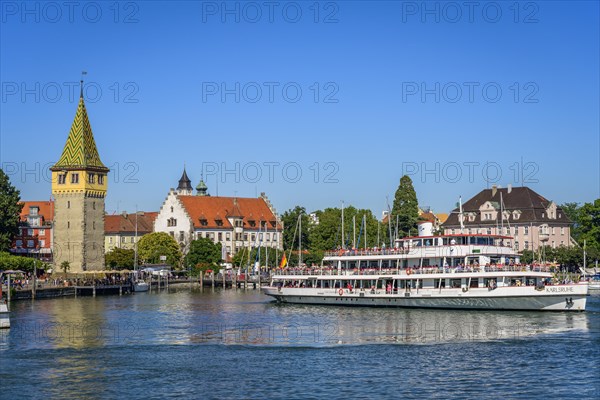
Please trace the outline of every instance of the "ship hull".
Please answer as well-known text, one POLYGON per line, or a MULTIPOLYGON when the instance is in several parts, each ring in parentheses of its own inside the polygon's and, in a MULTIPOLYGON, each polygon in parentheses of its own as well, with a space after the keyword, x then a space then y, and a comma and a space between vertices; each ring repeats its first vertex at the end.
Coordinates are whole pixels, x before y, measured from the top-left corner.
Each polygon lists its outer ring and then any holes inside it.
MULTIPOLYGON (((497 289, 492 293, 486 289, 472 289, 465 293, 422 293, 412 293, 388 294, 380 291, 373 293, 369 290, 351 292, 345 289, 340 296, 339 290, 331 291, 320 291, 307 289, 263 287, 263 292, 268 295, 283 303, 322 305, 386 307, 413 308, 490 310, 519 310, 542 311, 584 311, 586 306, 586 291, 581 287, 574 285, 567 287, 560 287, 562 291, 557 293, 544 291, 529 293, 525 291, 515 294, 513 288, 497 289)), ((556 286, 551 288, 556 291, 556 286)))

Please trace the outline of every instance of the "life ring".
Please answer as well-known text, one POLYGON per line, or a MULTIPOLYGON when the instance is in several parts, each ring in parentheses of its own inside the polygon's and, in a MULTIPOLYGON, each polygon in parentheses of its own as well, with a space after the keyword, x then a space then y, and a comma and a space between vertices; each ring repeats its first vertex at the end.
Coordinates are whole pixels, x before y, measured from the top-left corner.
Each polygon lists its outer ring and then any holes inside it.
POLYGON ((343 289, 340 288, 338 291, 338 293, 341 297, 342 296, 344 292, 343 289))
POLYGON ((467 288, 466 286, 462 288, 462 292, 467 292, 468 290, 468 286, 467 288))

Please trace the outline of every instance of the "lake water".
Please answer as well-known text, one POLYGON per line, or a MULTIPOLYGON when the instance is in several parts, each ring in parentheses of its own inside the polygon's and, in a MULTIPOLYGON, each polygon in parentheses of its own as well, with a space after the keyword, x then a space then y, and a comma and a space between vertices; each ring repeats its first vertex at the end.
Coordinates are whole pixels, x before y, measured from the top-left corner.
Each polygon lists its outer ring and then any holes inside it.
POLYGON ((166 292, 91 298, 69 298, 16 302, 12 304, 11 330, 0 331, 0 398, 162 398, 166 397, 220 399, 275 398, 279 399, 366 398, 600 398, 600 296, 588 296, 588 311, 581 313, 451 311, 285 305, 276 304, 258 291, 194 289, 184 285, 166 292))

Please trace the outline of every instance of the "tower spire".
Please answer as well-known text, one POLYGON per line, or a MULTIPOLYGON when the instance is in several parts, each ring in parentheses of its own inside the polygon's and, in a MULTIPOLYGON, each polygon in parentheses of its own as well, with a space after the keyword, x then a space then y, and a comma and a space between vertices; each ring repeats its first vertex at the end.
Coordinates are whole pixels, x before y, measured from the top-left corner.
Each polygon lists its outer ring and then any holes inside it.
POLYGON ((81 75, 80 84, 80 99, 83 99, 83 88, 84 78, 83 80, 84 75, 87 75, 87 73, 86 71, 82 71, 81 75))

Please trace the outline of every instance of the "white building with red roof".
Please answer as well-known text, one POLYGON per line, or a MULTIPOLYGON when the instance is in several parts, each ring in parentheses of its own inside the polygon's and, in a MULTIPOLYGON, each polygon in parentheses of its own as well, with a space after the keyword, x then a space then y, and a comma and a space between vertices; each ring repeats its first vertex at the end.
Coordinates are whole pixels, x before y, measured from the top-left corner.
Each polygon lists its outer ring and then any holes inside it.
POLYGON ((202 237, 211 239, 216 243, 220 243, 228 255, 234 255, 243 248, 266 247, 282 249, 283 243, 282 233, 283 227, 282 223, 266 195, 262 193, 258 198, 250 198, 210 196, 202 179, 196 189, 198 194, 194 195, 190 192, 191 184, 185 170, 177 188, 170 190, 154 222, 154 232, 167 232, 179 243, 185 254, 191 241, 202 237))

